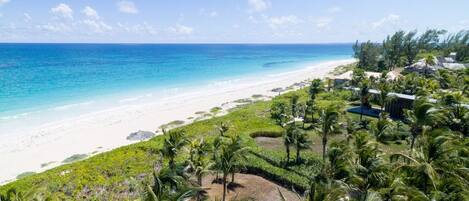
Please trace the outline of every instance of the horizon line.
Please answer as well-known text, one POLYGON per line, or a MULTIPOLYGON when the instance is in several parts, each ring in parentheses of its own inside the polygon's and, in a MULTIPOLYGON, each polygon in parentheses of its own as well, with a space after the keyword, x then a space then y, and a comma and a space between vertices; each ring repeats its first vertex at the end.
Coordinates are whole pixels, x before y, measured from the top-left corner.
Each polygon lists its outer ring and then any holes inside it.
POLYGON ((100 44, 107 45, 105 44, 112 45, 326 45, 331 44, 329 45, 338 44, 354 44, 354 42, 328 42, 306 43, 295 43, 297 42, 289 43, 273 43, 265 42, 267 43, 259 42, 252 43, 248 42, 245 43, 241 42, 240 43, 234 42, 219 42, 221 43, 215 42, 189 42, 185 43, 175 42, 176 43, 168 42, 154 43, 150 42, 146 43, 146 42, 94 42, 0 42, 0 44, 100 44))

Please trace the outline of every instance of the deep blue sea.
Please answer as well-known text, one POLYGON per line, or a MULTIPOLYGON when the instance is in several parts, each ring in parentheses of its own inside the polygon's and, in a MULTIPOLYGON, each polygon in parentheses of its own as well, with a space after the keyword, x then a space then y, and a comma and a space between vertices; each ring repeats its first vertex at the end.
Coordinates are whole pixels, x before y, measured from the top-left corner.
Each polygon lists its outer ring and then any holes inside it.
POLYGON ((209 84, 212 82, 256 74, 281 72, 303 67, 308 64, 331 60, 351 58, 352 53, 351 44, 279 45, 188 44, 34 44, 0 44, 0 126, 13 119, 28 118, 29 115, 43 111, 66 109, 70 107, 97 104, 112 101, 123 100, 147 91, 153 91, 164 90, 209 84))

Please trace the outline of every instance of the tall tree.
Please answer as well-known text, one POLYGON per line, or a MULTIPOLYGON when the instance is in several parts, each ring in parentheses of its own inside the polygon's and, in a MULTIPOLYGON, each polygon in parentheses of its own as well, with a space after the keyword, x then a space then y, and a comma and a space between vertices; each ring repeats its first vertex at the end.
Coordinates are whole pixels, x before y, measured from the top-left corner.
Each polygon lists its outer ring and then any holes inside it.
POLYGON ((424 130, 425 126, 431 126, 433 122, 435 115, 434 110, 430 110, 433 108, 433 105, 427 102, 427 101, 423 99, 419 99, 415 101, 415 102, 412 110, 406 110, 405 113, 406 119, 409 123, 411 135, 411 139, 410 152, 411 154, 413 151, 415 142, 417 138, 421 135, 424 130))
POLYGON ((293 94, 290 98, 291 108, 291 114, 293 118, 296 118, 298 115, 298 106, 299 96, 297 94, 293 94))
POLYGON ((186 145, 187 141, 184 137, 184 131, 180 130, 172 131, 167 132, 163 130, 164 135, 164 139, 163 146, 159 151, 162 156, 167 159, 168 159, 168 164, 170 168, 175 168, 175 159, 184 145, 186 145))
POLYGON ((314 79, 311 83, 311 84, 308 91, 310 99, 308 103, 309 105, 307 106, 311 108, 309 110, 311 113, 311 120, 314 121, 314 102, 316 98, 317 94, 324 90, 322 83, 320 79, 314 79))
POLYGON ((419 51, 418 46, 418 38, 415 37, 417 33, 416 31, 410 31, 412 32, 408 32, 404 37, 403 44, 403 54, 405 55, 407 64, 409 66, 413 64, 417 55, 419 51))
POLYGON ((432 55, 427 55, 424 59, 425 66, 424 75, 427 76, 428 76, 429 66, 434 66, 436 64, 435 59, 436 58, 432 55))
POLYGON ((365 79, 360 84, 360 121, 363 122, 363 116, 364 108, 367 107, 368 107, 369 103, 368 101, 369 97, 369 81, 365 79))
POLYGON ((282 127, 284 127, 287 122, 288 122, 289 116, 287 113, 288 109, 287 108, 287 104, 284 102, 278 101, 274 101, 271 106, 270 113, 271 113, 271 117, 276 121, 276 123, 282 127))
POLYGON ((233 176, 236 169, 236 163, 244 157, 245 155, 244 153, 245 149, 242 145, 241 138, 237 135, 233 135, 235 136, 230 136, 230 140, 228 144, 224 144, 221 148, 221 151, 219 159, 220 166, 219 167, 223 174, 222 180, 223 184, 223 199, 221 200, 225 201, 226 199, 227 187, 227 177, 231 172, 233 176))
POLYGON ((293 139, 296 151, 296 163, 299 164, 301 159, 300 152, 301 154, 301 150, 309 148, 311 143, 310 139, 308 137, 307 133, 306 133, 294 126, 295 127, 293 131, 293 139))
POLYGON ((294 143, 294 136, 297 131, 296 125, 293 123, 288 126, 287 126, 284 132, 283 138, 283 142, 285 147, 287 157, 286 159, 286 163, 284 164, 288 165, 290 160, 290 148, 294 143))
POLYGON ((325 163, 326 158, 328 137, 334 130, 338 121, 339 116, 339 112, 334 107, 330 106, 321 111, 320 121, 321 127, 320 126, 320 131, 322 135, 322 147, 323 163, 325 163))
POLYGON ((381 48, 380 44, 374 43, 370 41, 365 42, 360 44, 357 40, 356 42, 353 46, 354 53, 354 57, 358 59, 358 67, 368 70, 378 70, 377 68, 381 50, 381 48))
POLYGON ((390 36, 389 35, 383 43, 383 53, 386 66, 387 64, 388 70, 392 70, 398 66, 401 65, 401 57, 403 54, 404 49, 403 44, 405 33, 404 31, 399 31, 390 36))

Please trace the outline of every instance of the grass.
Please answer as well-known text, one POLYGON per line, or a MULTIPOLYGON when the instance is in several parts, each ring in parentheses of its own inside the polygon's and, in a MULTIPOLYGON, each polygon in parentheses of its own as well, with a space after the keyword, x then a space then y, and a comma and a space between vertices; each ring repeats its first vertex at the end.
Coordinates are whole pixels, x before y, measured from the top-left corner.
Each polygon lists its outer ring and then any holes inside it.
POLYGON ((89 156, 86 154, 76 154, 74 155, 73 155, 67 158, 62 161, 64 163, 70 163, 84 159, 89 156))
POLYGON ((220 107, 214 107, 212 108, 211 108, 210 112, 215 114, 221 111, 223 109, 220 107))
POLYGON ((16 177, 16 179, 20 179, 28 176, 36 174, 36 172, 32 172, 28 171, 29 172, 24 172, 20 174, 16 177))
POLYGON ((185 123, 185 121, 179 120, 176 120, 172 121, 166 124, 161 125, 160 128, 164 129, 177 127, 185 123))

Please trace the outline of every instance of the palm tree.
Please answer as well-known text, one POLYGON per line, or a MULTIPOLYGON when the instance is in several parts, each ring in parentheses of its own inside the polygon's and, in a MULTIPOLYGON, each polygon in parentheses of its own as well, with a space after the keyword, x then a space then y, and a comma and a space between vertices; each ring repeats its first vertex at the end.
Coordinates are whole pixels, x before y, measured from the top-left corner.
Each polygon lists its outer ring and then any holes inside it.
POLYGON ((293 118, 297 117, 298 113, 298 104, 299 96, 297 94, 293 94, 291 97, 291 108, 292 116, 293 118))
POLYGON ((164 158, 168 159, 168 164, 170 168, 175 168, 175 159, 177 155, 179 152, 187 142, 188 141, 184 139, 184 131, 180 130, 174 131, 165 132, 167 131, 163 130, 164 135, 164 139, 163 146, 159 151, 160 153, 164 158))
POLYGON ((220 133, 221 136, 224 136, 225 134, 229 129, 229 125, 223 122, 221 122, 217 128, 220 133))
POLYGON ((286 122, 288 122, 287 108, 287 104, 284 102, 280 102, 274 101, 270 109, 271 117, 276 120, 276 123, 282 127, 284 127, 286 122))
POLYGON ((287 158, 286 160, 286 164, 288 164, 290 160, 290 147, 293 143, 294 145, 294 133, 296 129, 295 127, 296 127, 294 123, 292 123, 285 129, 283 137, 283 140, 286 151, 287 158))
POLYGON ((353 184, 357 187, 359 191, 359 200, 366 200, 372 198, 369 196, 374 196, 374 191, 370 191, 370 189, 379 188, 383 187, 387 183, 390 169, 388 165, 381 156, 381 151, 378 147, 378 145, 369 138, 369 133, 362 131, 361 132, 357 132, 355 136, 354 151, 356 155, 355 168, 355 174, 353 174, 351 180, 353 184))
POLYGON ((320 121, 321 127, 320 126, 320 131, 322 134, 322 145, 323 159, 323 163, 325 163, 326 155, 326 148, 328 139, 328 135, 330 135, 334 130, 337 123, 339 117, 339 113, 334 107, 330 106, 326 109, 321 111, 320 121))
POLYGON ((317 94, 318 94, 325 89, 324 88, 320 79, 314 79, 311 83, 308 93, 309 93, 310 99, 308 102, 309 111, 311 114, 311 120, 314 121, 314 102, 316 98, 317 94))
POLYGON ((232 173, 232 179, 234 179, 234 172, 236 168, 236 163, 245 156, 244 153, 245 149, 242 145, 241 138, 237 135, 235 136, 231 136, 230 139, 230 143, 226 144, 221 147, 221 151, 219 159, 219 167, 223 174, 222 183, 223 181, 223 199, 221 200, 226 201, 227 179, 228 174, 232 173))
POLYGON ((377 141, 381 143, 386 144, 388 140, 390 140, 392 136, 393 126, 393 122, 387 116, 387 115, 380 114, 380 118, 373 124, 372 131, 377 141))
POLYGON ((311 178, 309 183, 309 187, 305 193, 308 201, 315 201, 319 200, 324 201, 347 200, 348 200, 349 194, 351 190, 350 186, 344 182, 340 180, 336 180, 330 179, 322 172, 312 178, 311 178))
POLYGON ((223 138, 220 136, 216 136, 214 140, 212 146, 212 161, 213 161, 216 163, 214 164, 216 172, 216 177, 215 181, 218 181, 219 177, 218 178, 219 174, 219 154, 220 156, 219 152, 223 142, 223 138))
POLYGON ((296 150, 296 163, 299 164, 300 162, 301 157, 300 155, 300 151, 304 149, 308 149, 310 146, 311 142, 309 138, 308 137, 307 133, 304 132, 294 126, 295 127, 292 133, 293 133, 293 140, 296 150))
POLYGON ((360 120, 362 123, 363 119, 363 110, 365 106, 368 106, 369 90, 369 84, 368 80, 364 79, 360 84, 360 120))
POLYGON ((409 123, 411 134, 411 140, 410 151, 412 155, 412 153, 416 139, 421 135, 425 126, 430 126, 432 123, 433 118, 434 119, 433 110, 432 112, 433 105, 429 103, 422 99, 420 99, 415 101, 414 106, 412 110, 406 110, 405 113, 406 119, 409 123))
POLYGON ((435 65, 436 64, 434 60, 434 56, 432 55, 427 55, 424 59, 425 67, 424 71, 424 75, 427 76, 428 74, 428 67, 431 66, 435 65))
POLYGON ((162 169, 161 171, 157 170, 153 173, 153 185, 146 185, 146 188, 144 192, 143 199, 145 201, 180 201, 188 199, 194 196, 198 191, 197 189, 185 187, 184 182, 185 178, 175 173, 174 169, 162 169))
POLYGON ((378 85, 379 92, 379 96, 380 110, 383 112, 385 109, 385 105, 395 99, 395 96, 389 96, 389 93, 391 89, 391 86, 386 82, 380 82, 378 85))
POLYGON ((190 156, 189 161, 191 169, 193 170, 197 178, 197 182, 200 187, 202 184, 202 178, 203 174, 207 172, 209 168, 212 164, 207 160, 206 159, 207 154, 210 148, 209 144, 205 142, 203 138, 201 138, 197 140, 193 140, 190 145, 190 156))
MULTIPOLYGON (((209 148, 208 144, 204 142, 203 138, 202 138, 198 140, 194 140, 197 142, 193 149, 193 157, 191 157, 189 162, 192 170, 197 179, 197 185, 202 188, 203 183, 202 179, 205 174, 210 171, 210 169, 213 164, 211 161, 206 158, 209 148)), ((197 193, 197 200, 200 200, 200 193, 197 193)))
POLYGON ((424 132, 422 138, 419 138, 419 149, 412 156, 401 153, 391 155, 391 162, 397 164, 396 170, 405 175, 406 182, 418 188, 424 192, 429 193, 432 191, 438 191, 438 184, 442 183, 441 186, 448 185, 441 182, 441 179, 448 181, 452 184, 452 188, 456 187, 457 183, 463 189, 469 188, 469 182, 467 179, 469 174, 464 166, 463 162, 460 161, 460 156, 456 155, 456 154, 460 148, 456 144, 457 142, 454 135, 448 129, 437 129, 429 132, 424 132))

